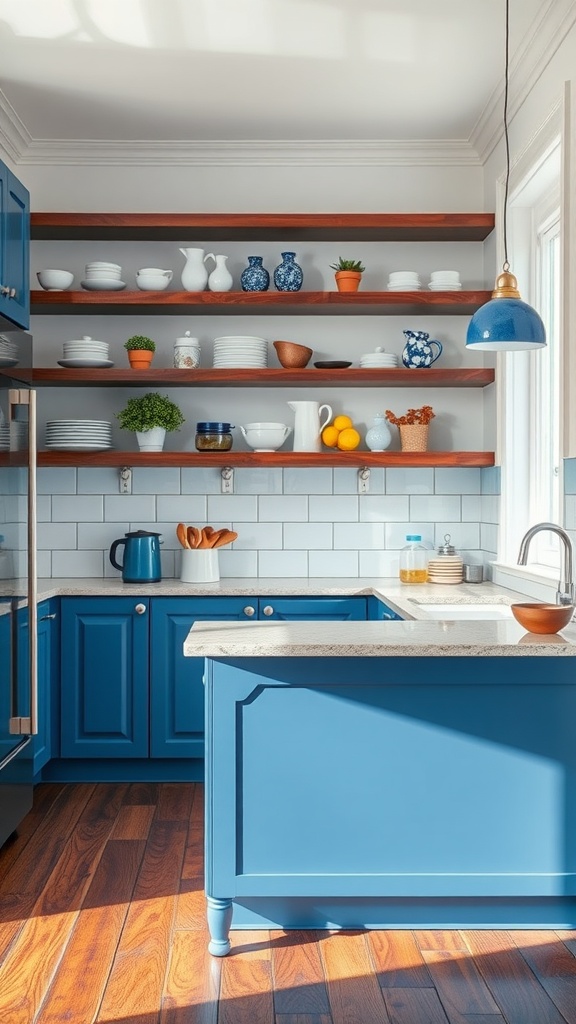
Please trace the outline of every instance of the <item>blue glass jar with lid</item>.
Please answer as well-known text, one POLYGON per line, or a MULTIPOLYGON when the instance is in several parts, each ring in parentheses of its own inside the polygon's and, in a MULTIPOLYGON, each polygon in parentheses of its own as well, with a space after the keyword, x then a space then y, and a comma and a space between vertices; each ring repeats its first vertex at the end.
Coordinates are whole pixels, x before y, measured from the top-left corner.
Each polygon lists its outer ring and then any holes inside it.
POLYGON ((228 422, 216 421, 202 421, 197 423, 195 441, 195 446, 198 451, 228 451, 232 448, 233 438, 231 432, 234 426, 228 422))

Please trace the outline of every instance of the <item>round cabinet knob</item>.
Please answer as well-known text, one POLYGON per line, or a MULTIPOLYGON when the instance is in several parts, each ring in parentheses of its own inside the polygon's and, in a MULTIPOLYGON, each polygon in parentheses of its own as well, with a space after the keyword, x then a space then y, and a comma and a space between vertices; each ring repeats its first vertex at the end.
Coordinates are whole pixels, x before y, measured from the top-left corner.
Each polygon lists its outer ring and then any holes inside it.
POLYGON ((140 603, 135 606, 135 610, 137 614, 141 615, 145 613, 146 611, 146 606, 140 603))
POLYGON ((263 608, 263 614, 268 617, 272 615, 274 612, 274 608, 268 605, 263 608))
POLYGON ((16 289, 17 288, 13 287, 9 289, 9 297, 11 298, 15 298, 17 293, 16 294, 16 289))
POLYGON ((251 617, 255 615, 255 611, 254 607, 250 606, 246 606, 244 609, 244 613, 247 617, 251 617))
POLYGON ((0 294, 3 295, 8 295, 10 290, 8 286, 3 285, 1 286, 0 287, 0 294))

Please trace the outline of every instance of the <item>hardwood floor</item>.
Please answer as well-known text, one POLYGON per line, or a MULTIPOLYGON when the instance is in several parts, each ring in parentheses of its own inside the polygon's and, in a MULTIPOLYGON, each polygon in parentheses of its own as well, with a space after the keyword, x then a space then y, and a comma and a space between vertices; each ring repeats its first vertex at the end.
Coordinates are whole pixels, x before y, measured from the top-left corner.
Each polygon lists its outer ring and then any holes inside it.
POLYGON ((576 932, 430 931, 316 932, 232 932, 232 953, 222 961, 208 955, 202 883, 203 857, 202 787, 194 784, 137 784, 65 785, 45 784, 36 788, 34 806, 13 841, 0 850, 0 1021, 4 1024, 338 1024, 576 1024, 576 932))

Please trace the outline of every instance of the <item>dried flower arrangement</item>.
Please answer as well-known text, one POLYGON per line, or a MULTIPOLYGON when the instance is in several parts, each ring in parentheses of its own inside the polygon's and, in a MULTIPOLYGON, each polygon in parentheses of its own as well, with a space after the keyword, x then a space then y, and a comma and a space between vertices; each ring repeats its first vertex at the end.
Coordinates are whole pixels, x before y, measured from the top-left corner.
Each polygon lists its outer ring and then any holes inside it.
POLYGON ((385 415, 387 420, 398 427, 401 426, 418 424, 421 425, 428 425, 435 416, 435 414, 431 406, 424 406, 418 409, 409 408, 403 416, 398 417, 390 410, 386 410, 385 415))

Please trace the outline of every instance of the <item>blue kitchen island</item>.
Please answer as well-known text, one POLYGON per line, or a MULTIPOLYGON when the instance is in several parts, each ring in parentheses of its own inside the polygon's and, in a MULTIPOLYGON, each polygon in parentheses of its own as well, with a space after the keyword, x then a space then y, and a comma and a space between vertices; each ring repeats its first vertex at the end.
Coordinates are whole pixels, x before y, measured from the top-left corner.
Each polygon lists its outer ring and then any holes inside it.
POLYGON ((224 955, 230 950, 229 928, 574 928, 576 924, 576 640, 569 632, 552 637, 533 637, 511 620, 490 622, 198 623, 183 645, 187 656, 206 656, 206 889, 212 954, 224 955))

